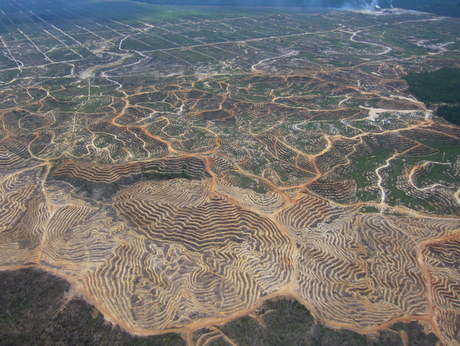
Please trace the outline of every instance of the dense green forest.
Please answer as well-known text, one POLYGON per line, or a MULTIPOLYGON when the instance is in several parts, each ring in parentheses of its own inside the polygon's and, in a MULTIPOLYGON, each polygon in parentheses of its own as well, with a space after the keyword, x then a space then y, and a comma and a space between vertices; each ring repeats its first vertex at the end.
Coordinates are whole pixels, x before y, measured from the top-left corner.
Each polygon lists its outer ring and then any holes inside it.
POLYGON ((460 125, 460 69, 443 68, 432 72, 418 73, 411 73, 406 76, 405 79, 409 86, 409 91, 422 101, 430 105, 437 106, 436 114, 442 117, 449 122, 460 125))
POLYGON ((409 85, 409 91, 412 93, 424 102, 437 103, 460 103, 460 69, 443 68, 432 72, 418 73, 410 73, 404 78, 409 85))
POLYGON ((395 7, 415 10, 419 11, 432 13, 445 16, 460 17, 460 0, 398 0, 394 0, 393 5, 395 7))
POLYGON ((460 105, 456 104, 458 105, 451 106, 443 105, 438 107, 436 114, 448 121, 455 124, 460 125, 460 105))

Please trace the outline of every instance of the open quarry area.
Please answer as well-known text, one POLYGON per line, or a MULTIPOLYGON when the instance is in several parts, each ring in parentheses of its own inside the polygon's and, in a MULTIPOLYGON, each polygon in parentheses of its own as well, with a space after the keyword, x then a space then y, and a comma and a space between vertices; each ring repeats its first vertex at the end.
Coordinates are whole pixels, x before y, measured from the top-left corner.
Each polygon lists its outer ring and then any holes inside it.
POLYGON ((266 312, 289 309, 272 299, 293 298, 319 322, 332 329, 351 331, 371 337, 389 331, 407 342, 407 333, 392 326, 418 322, 427 334, 433 333, 444 346, 460 344, 460 127, 436 115, 436 108, 412 95, 405 78, 408 74, 460 68, 460 19, 400 9, 373 11, 311 11, 244 8, 165 6, 129 1, 31 1, 8 0, 0 2, 0 272, 37 269, 67 280, 67 293, 56 309, 64 309, 75 296, 92 305, 106 320, 130 333, 143 336, 177 333, 188 345, 223 345, 246 344, 233 334, 232 323, 247 318, 264 328, 266 312))

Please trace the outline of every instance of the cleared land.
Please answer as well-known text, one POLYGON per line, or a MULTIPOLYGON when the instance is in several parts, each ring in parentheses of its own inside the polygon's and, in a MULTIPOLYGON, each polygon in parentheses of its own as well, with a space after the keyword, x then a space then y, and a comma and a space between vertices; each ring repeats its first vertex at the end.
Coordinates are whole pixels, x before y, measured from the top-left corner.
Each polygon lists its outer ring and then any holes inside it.
POLYGON ((459 67, 459 20, 398 10, 388 13, 325 12, 311 14, 233 11, 160 7, 130 2, 39 3, 14 1, 1 5, 0 112, 0 270, 36 267, 68 279, 74 291, 96 307, 108 320, 135 334, 150 335, 179 331, 190 344, 232 343, 231 330, 221 326, 233 319, 250 315, 268 299, 281 296, 294 297, 326 325, 367 334, 389 329, 394 323, 418 321, 445 344, 458 344, 460 229, 460 128, 434 118, 430 109, 408 92, 403 76, 426 68, 459 67))

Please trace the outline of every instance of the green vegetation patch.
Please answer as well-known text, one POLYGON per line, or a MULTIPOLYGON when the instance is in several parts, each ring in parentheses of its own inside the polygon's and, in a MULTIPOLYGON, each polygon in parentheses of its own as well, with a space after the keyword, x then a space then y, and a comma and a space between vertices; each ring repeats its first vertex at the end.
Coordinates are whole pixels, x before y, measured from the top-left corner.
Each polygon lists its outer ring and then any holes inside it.
MULTIPOLYGON (((391 161, 391 164, 388 169, 389 173, 388 178, 386 186, 389 190, 387 196, 387 201, 389 205, 393 206, 397 206, 402 205, 412 209, 425 211, 430 212, 436 212, 438 206, 431 201, 423 198, 418 198, 413 195, 409 195, 404 191, 397 188, 398 184, 397 183, 398 177, 401 176, 404 168, 404 162, 400 159, 395 159, 391 161)), ((442 210, 437 212, 443 212, 442 210)))
POLYGON ((169 334, 147 337, 134 337, 119 328, 107 324, 101 314, 83 300, 73 300, 64 305, 64 296, 71 286, 64 280, 39 270, 29 269, 24 270, 0 272, 0 303, 2 307, 0 311, 0 344, 5 345, 184 345, 182 338, 176 334, 169 334))
POLYGON ((404 78, 409 85, 409 91, 415 95, 416 97, 425 102, 440 103, 440 102, 447 103, 460 103, 460 69, 447 68, 443 68, 432 72, 418 73, 410 73, 404 78))
POLYGON ((314 321, 314 319, 305 307, 296 301, 286 300, 266 301, 260 308, 256 309, 256 312, 263 321, 266 327, 261 326, 252 318, 246 317, 235 320, 222 327, 222 331, 235 342, 240 345, 358 345, 401 345, 402 343, 398 334, 389 332, 382 332, 379 336, 372 340, 365 336, 351 331, 330 329, 321 324, 314 321))
POLYGON ((449 122, 453 123, 457 125, 460 125, 460 104, 456 104, 458 105, 442 105, 437 108, 436 114, 449 122))
POLYGON ((365 206, 360 209, 361 214, 362 213, 375 213, 379 212, 379 209, 373 206, 365 206))
POLYGON ((438 344, 439 340, 434 333, 429 333, 427 336, 423 331, 423 327, 419 323, 414 321, 410 323, 405 324, 401 322, 398 322, 391 327, 392 330, 399 331, 403 330, 408 333, 409 340, 409 344, 412 345, 425 346, 438 344))
POLYGON ((460 125, 460 69, 447 68, 443 68, 432 72, 418 73, 411 73, 406 76, 405 79, 409 86, 409 91, 422 101, 437 106, 436 114, 448 121, 455 124, 460 125))

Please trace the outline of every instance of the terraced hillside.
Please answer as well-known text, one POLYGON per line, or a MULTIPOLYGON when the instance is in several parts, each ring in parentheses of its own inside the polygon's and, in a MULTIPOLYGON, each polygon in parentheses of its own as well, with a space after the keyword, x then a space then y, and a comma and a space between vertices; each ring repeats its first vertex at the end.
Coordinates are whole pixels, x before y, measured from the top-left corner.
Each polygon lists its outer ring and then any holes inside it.
POLYGON ((1 5, 0 110, 0 271, 37 267, 69 280, 72 294, 82 296, 112 322, 133 334, 150 335, 177 332, 190 344, 235 343, 222 324, 247 315, 264 325, 259 309, 269 298, 292 297, 309 309, 314 317, 328 326, 369 334, 390 330, 395 323, 417 321, 447 345, 459 344, 460 172, 460 128, 437 117, 430 108, 409 93, 403 77, 408 73, 445 67, 459 68, 459 20, 399 10, 384 13, 354 12, 282 13, 265 9, 253 14, 240 9, 165 7, 119 1, 70 3, 57 1, 47 4, 14 1, 1 5))

